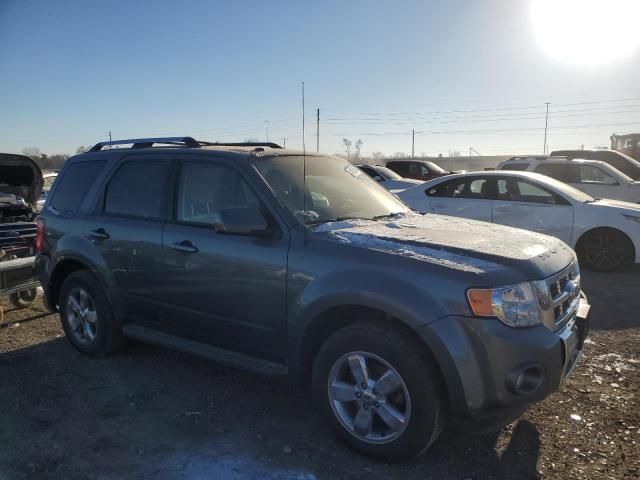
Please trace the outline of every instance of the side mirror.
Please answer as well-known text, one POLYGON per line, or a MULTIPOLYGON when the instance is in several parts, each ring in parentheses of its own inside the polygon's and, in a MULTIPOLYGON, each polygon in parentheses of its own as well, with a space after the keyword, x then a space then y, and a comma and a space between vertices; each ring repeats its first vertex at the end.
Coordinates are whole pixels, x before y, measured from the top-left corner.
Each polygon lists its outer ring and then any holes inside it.
POLYGON ((373 178, 374 180, 378 182, 382 182, 384 179, 379 175, 375 175, 373 178))
POLYGON ((261 212, 258 207, 234 207, 219 210, 219 221, 215 226, 216 232, 226 234, 260 236, 269 236, 274 232, 269 227, 267 220, 261 212))

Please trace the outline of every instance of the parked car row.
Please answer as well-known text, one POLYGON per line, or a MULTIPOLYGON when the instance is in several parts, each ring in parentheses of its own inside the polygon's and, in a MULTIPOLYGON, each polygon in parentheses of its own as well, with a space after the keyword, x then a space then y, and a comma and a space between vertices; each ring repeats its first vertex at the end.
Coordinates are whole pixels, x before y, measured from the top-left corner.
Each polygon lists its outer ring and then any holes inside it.
MULTIPOLYGON (((588 331, 589 305, 581 291, 579 266, 574 252, 559 238, 505 226, 449 216, 416 214, 372 177, 344 159, 285 150, 274 144, 214 144, 183 137, 104 142, 68 160, 50 191, 38 221, 36 267, 47 307, 59 312, 66 337, 77 350, 88 355, 104 355, 119 349, 126 338, 157 344, 271 376, 284 376, 312 390, 317 409, 340 438, 363 453, 391 460, 414 457, 433 445, 448 420, 467 431, 500 427, 557 389, 575 367, 588 331), (128 144, 133 148, 103 149, 128 144)), ((474 174, 442 176, 431 182, 446 201, 459 192, 482 195, 490 191, 553 198, 540 206, 565 205, 567 215, 582 215, 578 202, 594 203, 590 197, 560 185, 549 188, 528 183, 512 191, 510 180, 517 174, 497 172, 478 182, 466 182, 474 174), (464 186, 449 184, 461 178, 464 186)), ((404 190, 430 198, 426 183, 404 190)), ((546 178, 520 172, 535 181, 546 178)))

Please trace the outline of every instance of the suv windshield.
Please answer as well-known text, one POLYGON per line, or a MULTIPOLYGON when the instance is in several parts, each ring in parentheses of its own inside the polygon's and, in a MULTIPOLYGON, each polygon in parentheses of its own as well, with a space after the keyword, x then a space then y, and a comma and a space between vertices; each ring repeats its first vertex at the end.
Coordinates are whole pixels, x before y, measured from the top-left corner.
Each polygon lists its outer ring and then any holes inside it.
POLYGON ((438 173, 438 174, 447 173, 445 170, 436 164, 430 161, 423 161, 424 164, 428 167, 431 172, 438 173))
POLYGON ((380 174, 385 176, 387 180, 402 180, 403 178, 398 174, 390 169, 386 167, 380 166, 371 167, 374 169, 374 170, 380 174))
POLYGON ((358 168, 347 161, 339 158, 307 155, 304 166, 302 156, 281 156, 261 157, 254 160, 255 166, 281 202, 302 222, 308 225, 349 218, 372 219, 408 211, 407 207, 399 200, 358 168), (306 192, 304 187, 303 172, 306 172, 306 192))

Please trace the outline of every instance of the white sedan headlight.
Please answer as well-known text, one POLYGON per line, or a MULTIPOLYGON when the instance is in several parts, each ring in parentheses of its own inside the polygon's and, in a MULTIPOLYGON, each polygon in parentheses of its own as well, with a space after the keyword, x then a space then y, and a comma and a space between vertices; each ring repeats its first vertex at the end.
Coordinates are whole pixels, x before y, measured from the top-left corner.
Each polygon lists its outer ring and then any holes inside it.
POLYGON ((517 328, 528 327, 542 324, 542 314, 539 304, 539 300, 533 285, 529 282, 524 282, 516 285, 486 289, 468 289, 467 294, 470 307, 474 316, 489 317, 496 317, 506 325, 517 328))

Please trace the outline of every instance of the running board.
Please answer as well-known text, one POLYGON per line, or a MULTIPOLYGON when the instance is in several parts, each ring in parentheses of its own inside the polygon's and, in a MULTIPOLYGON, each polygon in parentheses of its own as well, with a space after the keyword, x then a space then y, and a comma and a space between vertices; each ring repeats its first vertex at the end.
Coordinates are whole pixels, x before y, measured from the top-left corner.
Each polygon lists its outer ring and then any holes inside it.
POLYGON ((131 339, 192 354, 199 357, 226 365, 268 376, 283 376, 288 374, 287 366, 242 353, 229 350, 166 333, 138 325, 123 325, 123 335, 131 339))

